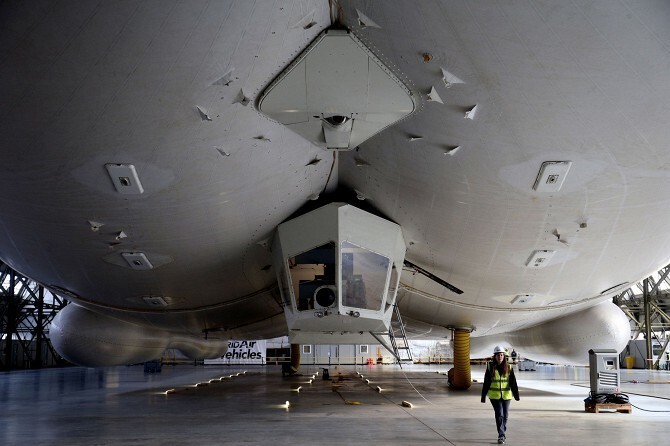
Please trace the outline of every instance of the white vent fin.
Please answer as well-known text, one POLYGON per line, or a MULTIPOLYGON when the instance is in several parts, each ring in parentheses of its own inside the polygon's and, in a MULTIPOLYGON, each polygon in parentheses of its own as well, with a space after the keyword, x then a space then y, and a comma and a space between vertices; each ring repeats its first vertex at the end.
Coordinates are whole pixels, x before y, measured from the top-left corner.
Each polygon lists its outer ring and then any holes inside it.
POLYGON ((428 101, 437 102, 443 105, 443 101, 437 92, 434 86, 432 86, 430 91, 427 96, 428 101))
POLYGON ((478 111, 478 105, 476 105, 473 107, 468 111, 466 111, 464 118, 467 119, 474 120, 478 111))
POLYGON ((446 88, 450 88, 454 84, 460 84, 464 83, 461 79, 441 67, 442 75, 443 73, 443 78, 442 78, 446 88))
POLYGON ((361 12, 360 10, 356 9, 358 17, 358 21, 359 25, 363 28, 369 27, 376 28, 381 28, 378 24, 373 21, 368 17, 361 12))

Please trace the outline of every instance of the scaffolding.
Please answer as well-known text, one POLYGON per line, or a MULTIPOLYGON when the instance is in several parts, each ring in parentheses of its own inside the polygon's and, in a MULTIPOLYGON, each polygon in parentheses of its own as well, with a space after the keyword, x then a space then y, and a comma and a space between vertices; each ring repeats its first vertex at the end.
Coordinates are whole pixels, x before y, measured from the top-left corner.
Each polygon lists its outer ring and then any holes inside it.
POLYGON ((670 264, 649 277, 646 278, 613 298, 613 302, 621 308, 631 322, 632 333, 631 340, 636 340, 642 333, 646 342, 646 369, 658 369, 664 353, 669 352, 668 345, 670 338, 670 264), (654 351, 651 343, 656 343, 661 346, 660 350, 654 351))
POLYGON ((0 262, 0 344, 2 348, 0 355, 0 370, 37 368, 64 365, 65 361, 60 357, 51 344, 48 337, 48 328, 55 315, 67 304, 65 300, 52 293, 41 285, 13 270, 6 263, 0 262))

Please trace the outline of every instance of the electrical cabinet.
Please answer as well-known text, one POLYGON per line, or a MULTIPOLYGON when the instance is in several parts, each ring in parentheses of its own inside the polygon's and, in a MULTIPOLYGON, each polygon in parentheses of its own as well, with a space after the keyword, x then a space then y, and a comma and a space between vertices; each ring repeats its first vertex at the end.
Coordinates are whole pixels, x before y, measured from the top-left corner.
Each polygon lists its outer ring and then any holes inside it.
POLYGON ((595 394, 612 393, 618 393, 620 388, 620 380, 618 354, 616 350, 610 349, 603 349, 599 350, 591 349, 589 352, 590 382, 591 392, 595 394))

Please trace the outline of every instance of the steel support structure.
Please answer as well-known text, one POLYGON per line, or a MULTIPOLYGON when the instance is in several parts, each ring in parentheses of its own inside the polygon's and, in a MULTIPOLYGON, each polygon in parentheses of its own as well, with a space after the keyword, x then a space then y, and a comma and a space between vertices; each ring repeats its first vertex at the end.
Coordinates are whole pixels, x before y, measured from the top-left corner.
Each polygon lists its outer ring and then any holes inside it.
POLYGON ((667 351, 670 338, 670 264, 660 270, 655 274, 646 278, 613 298, 613 302, 619 306, 629 318, 631 322, 632 334, 631 339, 635 340, 643 332, 646 343, 647 362, 646 367, 650 369, 657 369, 661 358, 667 351), (652 340, 656 340, 662 348, 653 362, 652 340))
POLYGON ((55 316, 68 302, 52 293, 39 284, 13 270, 5 264, 0 261, 0 340, 2 347, 2 351, 0 355, 0 369, 5 370, 46 367, 65 364, 62 359, 53 348, 48 338, 48 327, 55 316))

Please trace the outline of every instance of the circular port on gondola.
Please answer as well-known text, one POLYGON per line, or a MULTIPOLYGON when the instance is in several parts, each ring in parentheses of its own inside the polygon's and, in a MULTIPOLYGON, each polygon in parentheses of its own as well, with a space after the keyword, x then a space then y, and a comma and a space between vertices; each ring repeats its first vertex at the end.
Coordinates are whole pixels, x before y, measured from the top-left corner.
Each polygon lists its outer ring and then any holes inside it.
POLYGON ((325 118, 326 122, 327 122, 333 126, 337 127, 342 125, 346 123, 349 119, 348 117, 340 115, 336 115, 329 117, 325 118))
POLYGON ((314 294, 315 300, 318 306, 325 308, 331 307, 336 301, 336 297, 335 287, 331 285, 325 285, 316 289, 314 294))

